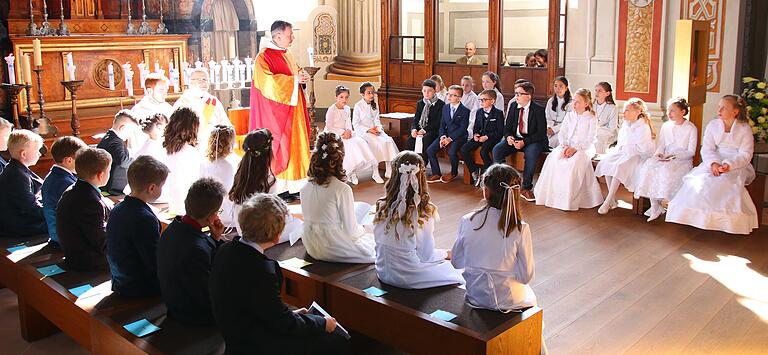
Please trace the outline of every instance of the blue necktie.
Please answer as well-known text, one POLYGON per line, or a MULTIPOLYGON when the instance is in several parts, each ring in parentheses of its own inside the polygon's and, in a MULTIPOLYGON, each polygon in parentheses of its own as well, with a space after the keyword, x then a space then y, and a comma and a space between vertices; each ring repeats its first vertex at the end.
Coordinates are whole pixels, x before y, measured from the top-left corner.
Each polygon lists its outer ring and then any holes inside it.
POLYGON ((451 118, 452 120, 455 113, 456 108, 452 106, 451 109, 451 118))

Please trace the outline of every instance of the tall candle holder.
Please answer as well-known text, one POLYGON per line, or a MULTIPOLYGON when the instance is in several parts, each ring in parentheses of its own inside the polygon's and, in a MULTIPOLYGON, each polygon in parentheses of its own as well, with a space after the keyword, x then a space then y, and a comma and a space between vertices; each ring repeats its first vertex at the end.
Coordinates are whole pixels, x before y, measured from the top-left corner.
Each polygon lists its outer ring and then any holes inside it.
POLYGON ((44 108, 44 98, 42 82, 42 73, 43 69, 42 66, 36 66, 33 70, 36 74, 37 81, 38 99, 38 103, 40 110, 40 116, 38 119, 38 133, 42 136, 46 137, 57 136, 58 134, 58 129, 52 125, 49 118, 45 115, 44 108))
POLYGON ((2 88, 6 93, 7 97, 9 97, 13 116, 13 121, 16 128, 21 128, 17 104, 18 102, 18 95, 20 91, 25 87, 21 84, 16 84, 2 83, 2 88))
POLYGON ((164 0, 160 0, 160 21, 158 25, 156 33, 159 34, 167 34, 168 30, 165 24, 164 23, 163 8, 163 4, 164 0))
POLYGON ((30 21, 27 26, 26 36, 35 36, 39 35, 39 30, 38 32, 37 26, 34 20, 32 0, 29 0, 29 13, 30 21))
POLYGON ((64 20, 64 15, 63 0, 60 0, 60 23, 58 27, 58 35, 63 36, 69 36, 70 34, 68 27, 65 23, 64 20))
POLYGON ((24 84, 24 88, 26 95, 26 109, 27 113, 26 122, 25 126, 27 126, 30 130, 32 127, 32 123, 34 119, 32 115, 31 100, 31 89, 32 85, 28 84, 24 84))
POLYGON ((314 143, 316 139, 318 132, 317 133, 316 111, 315 106, 316 100, 314 82, 314 78, 315 74, 319 71, 320 67, 309 66, 302 68, 306 71, 310 78, 309 83, 309 105, 308 110, 310 122, 310 148, 314 150, 314 143))
POLYGON ((133 35, 137 33, 136 29, 133 23, 132 24, 131 5, 131 0, 127 0, 128 8, 128 21, 127 25, 126 34, 133 35))
POLYGON ((142 0, 142 21, 139 28, 138 33, 141 35, 149 35, 153 34, 154 31, 152 29, 150 25, 146 20, 146 7, 145 0, 142 0))
POLYGON ((44 12, 43 14, 44 18, 40 28, 39 30, 39 34, 43 36, 47 36, 56 35, 55 30, 51 27, 49 21, 48 23, 47 1, 43 0, 43 8, 44 12))
POLYGON ((72 111, 70 125, 72 129, 72 135, 79 138, 80 132, 80 124, 79 119, 77 113, 77 106, 76 102, 77 98, 77 89, 83 84, 84 80, 73 80, 69 81, 61 81, 61 84, 69 91, 71 95, 71 99, 72 111))

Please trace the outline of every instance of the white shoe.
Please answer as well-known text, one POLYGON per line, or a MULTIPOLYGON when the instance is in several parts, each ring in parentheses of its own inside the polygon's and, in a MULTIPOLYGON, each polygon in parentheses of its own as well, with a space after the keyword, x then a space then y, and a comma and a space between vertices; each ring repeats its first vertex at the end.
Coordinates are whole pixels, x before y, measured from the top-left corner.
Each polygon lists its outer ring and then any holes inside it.
POLYGON ((378 169, 374 169, 373 171, 372 178, 376 183, 383 184, 384 182, 384 181, 381 177, 378 171, 378 169))
POLYGON ((652 211, 649 218, 648 217, 647 222, 650 222, 656 219, 664 213, 664 209, 662 208, 657 208, 652 211))
POLYGON ((390 179, 392 174, 391 162, 385 162, 386 166, 385 173, 385 178, 390 179))
POLYGON ((617 208, 618 206, 617 202, 614 200, 608 201, 610 200, 605 200, 598 210, 599 214, 603 215, 607 214, 610 210, 617 208))
POLYGON ((349 175, 349 180, 352 185, 357 185, 359 182, 357 174, 353 174, 355 173, 349 175))

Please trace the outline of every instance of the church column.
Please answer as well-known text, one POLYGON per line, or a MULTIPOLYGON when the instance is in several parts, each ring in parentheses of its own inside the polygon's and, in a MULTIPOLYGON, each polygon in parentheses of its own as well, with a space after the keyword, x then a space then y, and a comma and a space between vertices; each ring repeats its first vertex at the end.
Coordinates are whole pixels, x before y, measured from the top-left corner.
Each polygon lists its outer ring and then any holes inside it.
POLYGON ((328 78, 357 77, 375 77, 381 75, 380 54, 380 31, 381 23, 379 2, 375 0, 338 0, 339 20, 338 32, 339 36, 339 47, 338 54, 334 59, 334 63, 329 66, 328 78))

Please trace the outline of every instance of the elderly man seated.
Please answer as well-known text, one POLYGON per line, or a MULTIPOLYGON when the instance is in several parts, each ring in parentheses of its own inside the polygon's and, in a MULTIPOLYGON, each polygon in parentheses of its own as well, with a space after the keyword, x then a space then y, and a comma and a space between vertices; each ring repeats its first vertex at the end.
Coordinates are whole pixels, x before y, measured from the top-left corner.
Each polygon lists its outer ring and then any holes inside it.
POLYGON ((476 45, 472 42, 467 42, 465 45, 465 56, 461 57, 456 60, 456 64, 469 65, 483 65, 483 60, 475 55, 476 51, 476 45))

